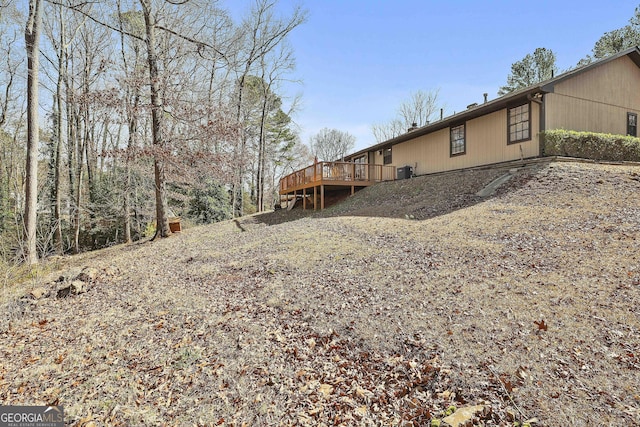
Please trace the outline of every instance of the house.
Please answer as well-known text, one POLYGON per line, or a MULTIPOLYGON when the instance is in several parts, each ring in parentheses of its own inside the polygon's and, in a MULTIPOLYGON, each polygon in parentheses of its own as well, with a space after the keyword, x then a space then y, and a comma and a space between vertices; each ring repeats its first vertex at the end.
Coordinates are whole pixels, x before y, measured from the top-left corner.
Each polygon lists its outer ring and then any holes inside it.
MULTIPOLYGON (((485 97, 483 104, 471 104, 466 110, 418 128, 411 128, 404 134, 349 155, 344 160, 359 165, 380 165, 394 168, 406 176, 405 165, 413 168, 413 174, 420 175, 544 156, 542 134, 545 130, 562 129, 638 136, 637 130, 638 116, 640 112, 640 49, 635 47, 583 67, 567 72, 549 80, 527 87, 490 101, 485 97)), ((286 185, 281 187, 280 195, 290 194, 286 185)))

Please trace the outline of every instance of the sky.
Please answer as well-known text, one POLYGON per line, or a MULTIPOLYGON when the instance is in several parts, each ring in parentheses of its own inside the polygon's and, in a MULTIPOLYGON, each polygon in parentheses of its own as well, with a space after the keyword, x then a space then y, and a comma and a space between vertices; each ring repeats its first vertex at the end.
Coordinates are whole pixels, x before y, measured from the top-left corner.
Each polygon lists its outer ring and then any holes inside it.
MULTIPOLYGON (((301 139, 305 143, 322 128, 332 128, 348 132, 356 137, 356 151, 376 143, 370 128, 374 124, 385 123, 395 118, 399 105, 417 91, 439 90, 439 98, 445 109, 445 116, 461 111, 469 104, 483 101, 483 93, 489 93, 489 100, 496 98, 499 87, 505 84, 512 64, 539 47, 550 49, 556 54, 558 68, 562 73, 590 53, 595 43, 604 33, 625 26, 640 4, 639 0, 582 1, 544 0, 531 1, 393 0, 279 0, 279 14, 286 15, 298 4, 308 10, 308 21, 291 33, 289 41, 294 50, 297 66, 290 77, 301 82, 283 86, 284 98, 301 95, 301 106, 293 117, 299 128, 301 139)), ((249 7, 251 0, 229 0, 235 10, 249 7)))

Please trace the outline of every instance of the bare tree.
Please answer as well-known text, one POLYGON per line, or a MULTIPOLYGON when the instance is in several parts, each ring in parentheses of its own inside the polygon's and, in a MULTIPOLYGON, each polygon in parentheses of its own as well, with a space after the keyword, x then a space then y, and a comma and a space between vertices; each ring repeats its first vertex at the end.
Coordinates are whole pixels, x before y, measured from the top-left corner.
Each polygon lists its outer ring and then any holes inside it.
MULTIPOLYGON (((16 214, 19 204, 14 195, 22 192, 22 176, 25 165, 23 140, 20 134, 24 115, 22 99, 24 94, 20 70, 24 61, 24 54, 18 48, 24 27, 24 18, 19 16, 14 6, 5 2, 0 7, 0 138, 0 234, 16 227, 16 214)), ((7 248, 16 242, 8 242, 6 238, 2 236, 7 248)), ((0 245, 0 251, 5 246, 0 245)))
POLYGON ((371 129, 375 139, 378 143, 386 141, 394 138, 408 131, 409 126, 402 120, 398 119, 394 119, 386 123, 376 124, 372 125, 371 129))
POLYGON ((17 43, 20 33, 9 25, 10 15, 13 17, 17 14, 12 5, 2 5, 0 9, 5 9, 0 16, 0 39, 4 40, 0 47, 1 51, 0 58, 2 58, 0 66, 0 88, 4 88, 0 93, 0 130, 4 126, 9 116, 9 111, 11 104, 15 97, 14 91, 18 74, 18 69, 21 65, 22 61, 16 58, 15 50, 14 48, 17 43))
POLYGON ((288 123, 282 121, 290 121, 289 116, 292 112, 291 109, 287 115, 281 109, 281 99, 274 92, 283 78, 284 74, 294 69, 295 63, 291 47, 283 44, 276 49, 271 54, 263 56, 260 62, 262 86, 263 90, 258 143, 258 149, 256 177, 256 203, 258 212, 262 212, 265 207, 265 176, 268 170, 267 165, 269 154, 269 145, 276 145, 292 137, 288 123), (275 132, 269 132, 269 128, 275 130, 275 132))
POLYGON ((17 47, 23 29, 24 21, 19 15, 14 5, 3 0, 0 4, 0 141, 0 232, 14 225, 13 216, 16 206, 11 202, 17 180, 20 175, 19 171, 26 165, 22 158, 17 159, 16 155, 22 152, 23 147, 17 144, 17 136, 21 121, 16 119, 23 115, 20 111, 21 88, 20 69, 24 61, 17 47))
POLYGON ((320 161, 338 161, 342 159, 354 148, 356 137, 346 132, 334 129, 322 128, 317 134, 312 136, 310 140, 311 151, 320 161))
MULTIPOLYGON (((293 30, 306 21, 307 13, 299 7, 295 8, 290 17, 282 19, 275 16, 273 11, 277 2, 272 0, 257 0, 248 18, 243 23, 241 27, 241 34, 238 38, 243 45, 238 51, 236 62, 238 66, 237 91, 237 118, 239 125, 242 121, 242 111, 244 91, 247 78, 262 59, 280 45, 293 30)), ((240 132, 239 143, 234 157, 237 163, 233 187, 232 202, 234 209, 234 216, 241 216, 243 212, 242 194, 244 189, 245 164, 247 160, 247 136, 246 132, 240 132)))
MULTIPOLYGON (((33 0, 32 5, 42 4, 43 32, 48 36, 40 50, 43 58, 40 78, 52 94, 50 125, 51 138, 46 141, 48 168, 45 184, 50 210, 42 210, 52 238, 36 248, 62 253, 67 247, 76 252, 114 232, 126 241, 132 240, 132 220, 139 224, 138 235, 155 217, 158 237, 169 235, 168 216, 185 214, 192 186, 203 176, 235 188, 237 215, 242 213, 242 193, 255 183, 257 205, 265 206, 276 164, 289 155, 297 140, 291 119, 283 110, 280 86, 293 69, 293 53, 286 42, 289 33, 306 20, 306 12, 298 7, 280 16, 277 0, 257 0, 241 22, 235 24, 228 13, 218 8, 220 3, 203 0, 178 1, 164 0, 112 0, 108 2, 76 2, 69 0, 33 0), (244 112, 247 81, 252 75, 265 82, 253 106, 244 112), (155 216, 149 195, 155 195, 155 216), (122 55, 113 55, 112 48, 120 49, 122 55)), ((4 172, 5 166, 18 164, 12 148, 23 136, 19 133, 1 133, 20 121, 15 87, 23 84, 13 62, 9 63, 6 42, 0 47, 0 161, 4 172)), ((0 195, 1 206, 18 206, 25 215, 25 226, 35 209, 26 208, 22 191, 14 198, 6 185, 0 195)), ((1 182, 19 182, 27 161, 19 161, 20 167, 9 171, 13 179, 3 172, 1 182)), ((0 0, 3 21, 13 0, 0 0)), ((37 166, 37 152, 30 151, 29 164, 37 166)), ((9 41, 7 27, 0 25, 3 41, 9 41)), ((38 129, 31 120, 32 134, 38 129)), ((17 26, 23 28, 24 17, 17 26)))
POLYGON ((141 65, 141 43, 145 29, 139 12, 122 12, 120 0, 118 0, 118 19, 123 71, 126 83, 124 89, 123 100, 127 126, 127 145, 124 155, 124 164, 123 214, 124 241, 129 244, 132 240, 131 231, 132 227, 131 218, 131 192, 132 188, 131 163, 134 151, 137 145, 137 141, 139 121, 139 111, 141 100, 141 84, 142 80, 141 71, 145 69, 141 65), (125 27, 128 33, 136 34, 139 39, 130 36, 132 56, 129 60, 127 56, 125 46, 127 38, 125 36, 125 27))
POLYGON ((66 22, 66 18, 62 4, 54 6, 56 11, 59 25, 57 38, 52 28, 49 35, 57 56, 57 73, 56 88, 53 101, 53 105, 52 118, 53 118, 52 153, 53 158, 51 162, 53 171, 53 181, 51 191, 51 199, 53 206, 54 215, 52 219, 52 224, 54 231, 53 241, 56 253, 62 254, 64 250, 63 244, 62 221, 62 178, 61 174, 62 170, 62 151, 64 139, 63 124, 63 116, 64 112, 63 103, 63 94, 65 82, 67 79, 66 73, 68 57, 67 53, 69 44, 67 37, 66 22))
MULTIPOLYGON (((97 113, 105 101, 104 92, 97 86, 103 82, 109 55, 106 30, 100 26, 83 22, 86 15, 80 15, 81 22, 74 23, 77 29, 69 42, 73 44, 69 58, 70 72, 64 68, 68 65, 62 64, 63 81, 66 77, 67 109, 67 119, 69 130, 67 137, 69 156, 70 198, 72 234, 72 246, 74 254, 81 251, 81 235, 84 230, 91 230, 95 221, 95 214, 90 208, 96 197, 97 167, 97 156, 100 124, 106 120, 97 113)), ((87 5, 86 13, 91 12, 92 5, 87 5)), ((62 56, 66 55, 63 51, 62 56)))
POLYGON ((25 259, 28 264, 36 264, 38 260, 36 241, 37 215, 37 176, 39 133, 38 113, 39 57, 39 45, 42 20, 42 0, 29 0, 29 13, 25 30, 25 43, 27 55, 28 68, 27 87, 27 147, 25 211, 24 216, 25 240, 25 259))
POLYGON ((435 113, 441 108, 439 98, 439 89, 429 91, 425 91, 419 90, 411 94, 410 98, 402 102, 398 108, 396 118, 386 123, 372 125, 372 131, 377 142, 379 143, 397 137, 406 132, 411 128, 425 126, 432 120, 435 113))
POLYGON ((152 9, 151 0, 139 0, 145 21, 147 57, 148 61, 151 103, 152 125, 152 133, 154 152, 154 166, 155 188, 156 210, 156 232, 159 237, 165 237, 169 236, 170 232, 168 221, 168 210, 166 192, 165 161, 165 142, 163 137, 162 120, 162 103, 160 91, 159 78, 158 61, 156 51, 156 23, 154 14, 152 9))
POLYGON ((411 94, 410 99, 402 103, 399 108, 399 115, 405 126, 416 126, 420 127, 428 124, 439 107, 438 103, 439 89, 431 91, 425 91, 419 90, 411 94))

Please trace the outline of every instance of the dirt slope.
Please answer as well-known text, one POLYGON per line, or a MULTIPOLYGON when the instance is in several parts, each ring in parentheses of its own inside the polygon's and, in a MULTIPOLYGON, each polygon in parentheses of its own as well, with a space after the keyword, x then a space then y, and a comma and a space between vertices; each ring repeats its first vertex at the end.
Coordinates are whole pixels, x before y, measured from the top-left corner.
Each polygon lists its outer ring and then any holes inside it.
POLYGON ((452 406, 483 405, 473 425, 506 425, 535 418, 539 425, 640 425, 640 240, 640 167, 561 162, 521 170, 491 198, 479 199, 474 194, 499 172, 479 171, 420 178, 370 189, 323 213, 280 212, 191 229, 163 241, 126 246, 56 261, 65 275, 72 279, 83 266, 94 266, 100 274, 87 282, 88 292, 55 299, 55 290, 65 285, 45 278, 3 289, 0 323, 0 404, 42 404, 57 401, 64 406, 69 422, 82 425, 212 425, 426 425, 452 406), (51 294, 37 299, 18 299, 40 285, 51 294))

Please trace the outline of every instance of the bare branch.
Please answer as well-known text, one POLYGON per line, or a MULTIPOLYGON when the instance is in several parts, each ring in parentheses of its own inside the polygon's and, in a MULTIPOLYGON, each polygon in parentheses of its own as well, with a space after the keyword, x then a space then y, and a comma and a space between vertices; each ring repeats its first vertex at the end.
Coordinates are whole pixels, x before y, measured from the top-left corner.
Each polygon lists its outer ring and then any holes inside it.
POLYGON ((311 137, 310 142, 311 149, 313 153, 319 160, 326 161, 338 161, 349 153, 355 145, 356 137, 347 132, 341 131, 334 129, 323 128, 315 135, 311 137))
POLYGON ((228 59, 225 54, 213 46, 205 42, 200 41, 192 38, 188 36, 178 33, 170 29, 160 25, 156 24, 156 28, 160 30, 164 31, 175 36, 191 43, 196 44, 198 53, 201 57, 201 50, 206 47, 212 50, 226 60, 228 59))
POLYGON ((85 6, 91 2, 85 2, 73 5, 67 5, 62 3, 55 0, 46 0, 48 3, 56 5, 65 7, 81 14, 92 21, 100 25, 112 30, 126 35, 139 40, 144 41, 144 39, 137 35, 127 31, 123 29, 117 28, 111 25, 96 18, 90 14, 81 9, 85 6))
MULTIPOLYGON (((118 28, 103 21, 82 10, 83 7, 93 2, 87 2, 71 5, 66 5, 54 0, 46 0, 48 3, 66 7, 83 15, 94 22, 109 29, 142 41, 144 41, 144 38, 125 30, 122 28, 118 28)), ((212 50, 226 60, 228 59, 225 54, 210 44, 179 33, 156 23, 156 28, 196 45, 198 54, 202 57, 202 51, 205 47, 212 50)), ((182 2, 173 2, 166 0, 167 2, 175 5, 186 4, 190 0, 186 0, 182 2)))

